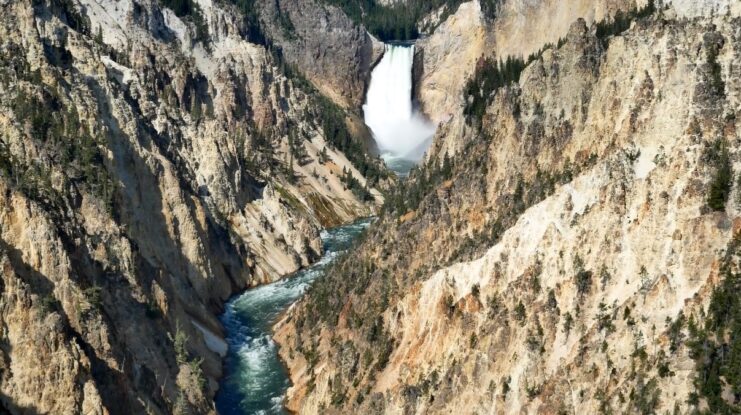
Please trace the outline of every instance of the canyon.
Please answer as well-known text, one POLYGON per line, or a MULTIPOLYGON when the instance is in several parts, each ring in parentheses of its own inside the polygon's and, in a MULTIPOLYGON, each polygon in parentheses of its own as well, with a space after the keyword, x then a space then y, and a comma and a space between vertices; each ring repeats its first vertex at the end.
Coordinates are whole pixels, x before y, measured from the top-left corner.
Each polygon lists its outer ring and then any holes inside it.
POLYGON ((435 9, 416 20, 419 40, 385 44, 365 28, 393 23, 394 12, 419 7, 417 0, 379 1, 374 15, 353 12, 356 0, 225 1, 221 0, 0 0, 0 411, 21 414, 199 414, 252 412, 317 414, 550 413, 730 413, 741 405, 738 283, 741 210, 739 136, 741 104, 741 4, 733 0, 516 0, 434 1, 435 9), (252 393, 257 370, 239 368, 237 352, 259 354, 283 377, 263 396, 246 398, 224 384, 235 381, 252 393))
MULTIPOLYGON (((424 111, 439 125, 425 164, 387 198, 384 212, 355 251, 337 263, 277 325, 277 339, 294 381, 288 392, 288 408, 299 413, 688 413, 695 411, 713 413, 738 407, 737 377, 708 373, 714 354, 699 346, 713 344, 698 328, 722 296, 715 287, 738 272, 736 241, 740 225, 735 187, 728 184, 719 204, 713 191, 719 176, 735 171, 739 104, 739 5, 726 2, 668 2, 655 8, 628 2, 505 2, 494 24, 484 18, 477 3, 465 3, 429 36, 417 42, 417 96, 424 111), (523 52, 522 70, 515 82, 487 90, 486 82, 509 69, 498 65, 514 47, 523 52), (627 25, 615 32, 599 18, 619 10, 627 25), (711 393, 708 377, 724 386, 711 393), (530 33, 547 33, 549 37, 522 39, 530 33), (474 112, 481 91, 481 113, 474 112)), ((739 348, 732 330, 722 332, 721 348, 739 348)))
MULTIPOLYGON (((362 151, 366 146, 360 133, 351 133, 353 113, 319 93, 313 84, 298 75, 243 22, 235 5, 205 2, 181 17, 154 1, 28 1, 3 1, 0 29, 0 126, 2 170, 0 212, 3 272, 0 400, 10 413, 210 413, 220 377, 226 345, 218 315, 229 296, 251 286, 270 282, 310 264, 321 255, 320 229, 374 214, 384 199, 374 187, 388 180, 378 160, 362 151), (357 169, 376 176, 370 180, 357 169)), ((352 51, 324 58, 359 70, 344 80, 331 79, 345 90, 363 91, 366 74, 355 63, 357 42, 341 39, 352 51)), ((327 75, 320 69, 305 72, 316 78, 327 75)), ((335 28, 353 23, 338 16, 335 28)), ((366 48, 365 60, 370 62, 372 50, 366 48)))

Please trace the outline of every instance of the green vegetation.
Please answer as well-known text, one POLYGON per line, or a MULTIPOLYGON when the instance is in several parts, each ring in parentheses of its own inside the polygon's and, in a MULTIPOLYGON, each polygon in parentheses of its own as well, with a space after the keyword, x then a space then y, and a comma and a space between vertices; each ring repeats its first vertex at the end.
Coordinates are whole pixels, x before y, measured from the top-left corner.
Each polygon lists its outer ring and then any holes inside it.
MULTIPOLYGON (((464 113, 468 124, 480 127, 483 116, 495 93, 499 89, 509 84, 519 82, 522 71, 532 62, 541 56, 544 51, 555 46, 548 43, 539 51, 526 58, 509 56, 504 60, 496 61, 490 58, 481 58, 477 64, 474 74, 467 82, 464 91, 465 103, 464 113)), ((642 8, 626 12, 618 11, 614 17, 596 24, 596 35, 607 47, 607 39, 628 29, 633 21, 652 15, 656 10, 653 0, 651 0, 642 8)), ((711 50, 708 54, 708 61, 713 69, 713 79, 719 78, 719 67, 715 59, 718 55, 711 50)), ((486 5, 490 2, 483 1, 481 7, 485 10, 490 7, 495 11, 497 1, 492 5, 486 5)), ((564 44, 565 40, 561 38, 554 48, 559 48, 564 44)), ((712 85, 717 85, 719 81, 715 80, 712 85)))
POLYGON ((535 384, 537 385, 528 385, 526 382, 525 388, 528 399, 532 400, 540 394, 542 390, 543 385, 535 384))
POLYGON ((501 382, 502 386, 502 395, 506 398, 507 395, 511 388, 510 389, 511 376, 507 376, 502 378, 501 382))
POLYGON ((197 12, 199 12, 199 6, 191 0, 160 0, 165 7, 169 8, 179 17, 187 16, 197 12))
MULTIPOLYGON (((375 36, 383 41, 401 41, 415 39, 420 35, 419 27, 423 18, 429 14, 444 7, 440 21, 443 21, 457 10, 463 0, 408 0, 402 3, 391 5, 385 5, 379 4, 378 0, 323 0, 324 2, 338 7, 344 11, 346 15, 358 24, 362 24, 375 36)), ((482 13, 491 20, 495 17, 500 0, 481 0, 482 13)), ((422 27, 423 32, 430 32, 434 27, 422 27)))
POLYGON ((601 283, 601 289, 604 290, 606 285, 611 279, 612 277, 609 271, 605 265, 603 264, 601 268, 600 267, 599 275, 601 283))
POLYGON ((160 0, 161 4, 170 9, 179 17, 189 21, 193 23, 195 27, 195 40, 201 42, 204 47, 208 48, 210 39, 207 24, 200 6, 193 0, 160 0))
POLYGON ((573 326, 574 321, 573 317, 569 311, 565 315, 563 326, 563 330, 567 337, 568 337, 573 326))
POLYGON ((62 309, 61 305, 58 301, 54 296, 53 293, 50 293, 45 295, 41 295, 37 298, 37 302, 35 304, 38 308, 42 315, 46 316, 47 315, 58 311, 62 309))
MULTIPOLYGON (((513 225, 519 216, 529 207, 541 201, 554 192, 557 185, 568 182, 581 169, 594 163, 595 157, 590 157, 583 166, 573 166, 568 160, 564 163, 563 170, 554 174, 538 170, 534 180, 527 182, 521 176, 516 177, 516 186, 513 192, 502 197, 503 208, 500 216, 490 221, 488 225, 472 235, 467 239, 458 244, 456 251, 448 258, 448 263, 458 260, 470 260, 481 253, 480 248, 491 246, 497 242, 506 229, 513 225)), ((486 176, 485 172, 482 177, 486 176)))
POLYGON ((102 289, 98 286, 94 285, 83 290, 83 295, 92 309, 99 309, 102 305, 102 289))
POLYGON ((502 87, 514 82, 518 82, 521 74, 524 69, 533 57, 529 58, 527 63, 521 58, 508 57, 505 61, 496 62, 490 58, 484 58, 480 59, 476 66, 474 76, 467 81, 464 91, 464 95, 466 98, 466 104, 464 110, 464 114, 468 123, 480 126, 485 111, 490 102, 490 98, 493 92, 502 87))
POLYGON ((712 92, 714 96, 721 97, 725 97, 725 82, 723 81, 721 73, 722 69, 717 59, 719 54, 721 45, 716 43, 712 43, 706 46, 706 58, 710 71, 710 77, 709 81, 712 92))
POLYGON ((40 157, 33 160, 23 160, 15 157, 5 143, 0 140, 0 172, 14 186, 29 197, 54 211, 61 211, 70 195, 52 186, 51 177, 56 165, 68 180, 76 187, 86 189, 104 203, 108 210, 112 211, 116 188, 105 167, 103 154, 101 149, 105 144, 105 140, 92 134, 88 125, 81 121, 75 107, 67 104, 66 100, 58 90, 44 84, 38 72, 29 72, 19 67, 15 74, 27 88, 23 88, 17 84, 13 85, 15 95, 9 105, 22 129, 26 131, 39 151, 40 157))
POLYGON ((691 404, 698 405, 700 398, 707 403, 707 414, 735 414, 741 412, 741 299, 738 295, 741 290, 741 273, 735 265, 741 256, 741 235, 737 235, 729 245, 720 270, 722 280, 713 291, 706 318, 700 323, 695 323, 694 316, 690 316, 688 324, 689 330, 689 339, 687 343, 691 357, 695 360, 697 373, 694 382, 697 389, 690 399, 691 404))
MULTIPOLYGON (((10 185, 65 221, 65 210, 70 206, 76 206, 81 190, 98 199, 112 213, 117 188, 104 165, 104 150, 108 140, 94 133, 95 126, 82 121, 76 107, 70 104, 70 99, 64 92, 67 82, 52 82, 55 86, 46 85, 39 70, 31 71, 22 51, 10 45, 6 53, 0 53, 0 84, 9 98, 4 103, 7 113, 12 112, 18 128, 28 136, 34 148, 35 158, 22 157, 22 153, 13 152, 4 138, 0 136, 0 172, 10 185), (59 181, 52 185, 52 178, 55 173, 59 181)), ((69 16, 76 12, 68 2, 51 2, 54 13, 63 13, 69 16), (70 9, 59 9, 61 3, 70 9)), ((80 16, 67 20, 84 21, 80 16)))
MULTIPOLYGON (((102 139, 94 137, 87 126, 81 122, 74 106, 66 106, 56 90, 51 90, 42 84, 39 93, 29 93, 19 89, 11 106, 18 122, 26 126, 31 138, 57 160, 70 180, 91 190, 108 208, 112 209, 115 187, 104 165, 101 147, 104 143, 102 139)), ((49 169, 41 163, 34 163, 28 166, 21 166, 20 161, 14 158, 4 146, 0 146, 0 166, 3 166, 3 174, 13 179, 18 187, 35 200, 50 203, 61 197, 51 186, 49 169)))
POLYGON ((610 37, 621 33, 629 29, 633 21, 650 16, 656 11, 654 0, 650 0, 644 7, 626 12, 618 10, 614 16, 596 24, 596 36, 603 41, 603 45, 607 46, 606 40, 610 37))
POLYGON ((426 14, 445 5, 447 14, 454 12, 462 1, 458 0, 410 0, 406 3, 389 6, 381 5, 375 0, 323 0, 324 2, 338 7, 344 11, 346 15, 359 24, 363 24, 370 32, 383 41, 416 39, 419 35, 417 24, 426 14))
POLYGON ((176 327, 175 336, 168 334, 176 354, 176 360, 182 372, 183 367, 187 367, 188 380, 186 384, 178 384, 179 394, 172 413, 185 414, 193 413, 191 406, 194 402, 190 402, 185 398, 186 396, 195 397, 196 400, 202 400, 206 395, 207 386, 206 379, 201 367, 203 362, 203 358, 193 358, 192 359, 187 346, 190 340, 188 336, 178 323, 176 327))
MULTIPOLYGON (((280 48, 274 47, 271 51, 278 67, 292 81, 293 87, 302 91, 307 95, 309 103, 302 117, 303 121, 314 124, 323 134, 328 146, 343 153, 363 177, 367 178, 367 187, 373 187, 381 181, 390 177, 390 173, 385 169, 380 159, 369 154, 363 142, 350 131, 347 121, 348 116, 345 110, 322 94, 292 65, 285 61, 280 48)), ((251 173, 261 177, 260 171, 280 172, 292 181, 296 179, 293 170, 293 163, 305 164, 308 160, 308 154, 303 144, 303 139, 296 131, 296 126, 291 126, 288 135, 289 153, 284 160, 276 160, 274 146, 275 132, 269 129, 261 130, 255 127, 249 129, 248 134, 251 138, 250 143, 253 151, 244 152, 245 136, 239 136, 237 141, 241 147, 240 154, 250 153, 250 158, 244 159, 244 164, 251 173)), ((373 200, 372 194, 353 176, 346 172, 341 177, 347 187, 363 200, 373 200)), ((324 147, 319 156, 320 163, 331 161, 324 147)))
MULTIPOLYGON (((381 180, 389 177, 388 171, 383 168, 381 162, 376 158, 369 155, 361 142, 351 134, 347 126, 345 112, 336 104, 326 97, 313 90, 313 87, 309 87, 314 99, 314 105, 309 115, 310 119, 316 120, 323 132, 326 140, 332 147, 342 152, 368 182, 369 186, 373 186, 381 180)), ((351 189, 354 188, 350 182, 346 181, 351 189)))
POLYGON ((479 0, 483 15, 489 19, 495 19, 498 9, 501 0, 479 0))
POLYGON ((348 170, 343 167, 343 174, 341 177, 342 182, 352 191, 355 196, 361 200, 366 201, 373 201, 374 198, 367 186, 363 186, 358 179, 353 176, 350 170, 348 170))
MULTIPOLYGON (((441 22, 458 9, 463 0, 408 0, 402 4, 382 5, 376 0, 319 0, 323 3, 337 7, 356 23, 364 25, 369 32, 384 42, 393 41, 403 41, 415 39, 420 36, 420 32, 431 32, 435 27, 426 26, 419 28, 423 18, 431 13, 444 7, 440 17, 441 22)), ((266 45, 270 43, 266 38, 260 24, 259 12, 253 0, 222 0, 236 5, 244 15, 244 35, 249 41, 266 45)), ((172 4, 171 8, 179 15, 188 15, 193 8, 192 0, 162 0, 166 5, 172 4)), ((279 11, 277 18, 285 36, 291 38, 295 36, 294 26, 290 18, 279 11)), ((481 0, 481 5, 484 15, 490 19, 495 17, 500 0, 481 0)))
POLYGON ((565 39, 561 38, 556 45, 548 43, 535 53, 531 54, 525 59, 521 57, 509 57, 505 60, 496 61, 490 58, 480 58, 477 63, 473 77, 469 78, 464 89, 464 95, 466 102, 464 113, 468 124, 480 127, 486 108, 490 103, 495 91, 509 84, 519 82, 522 71, 532 62, 539 58, 546 49, 559 48, 565 44, 565 39))
POLYGON ((526 310, 524 305, 520 300, 514 310, 514 316, 517 321, 521 323, 521 325, 525 323, 524 322, 526 317, 526 310))
POLYGON ((590 270, 585 270, 583 261, 579 255, 574 256, 574 269, 576 270, 575 281, 577 291, 581 299, 582 296, 590 291, 592 283, 592 278, 593 274, 590 270))
POLYGON ((720 211, 724 210, 730 194, 733 182, 733 172, 727 147, 724 141, 719 139, 715 141, 712 145, 706 148, 702 158, 704 162, 710 164, 714 170, 714 173, 708 189, 707 202, 708 206, 713 210, 720 211))
POLYGON ((660 392, 656 379, 652 379, 647 382, 641 377, 639 376, 636 386, 632 389, 630 394, 631 406, 631 412, 643 415, 651 415, 656 413, 656 409, 660 402, 660 392))
POLYGON ((393 212, 398 216, 417 209, 424 198, 435 189, 439 187, 443 182, 452 178, 453 170, 453 160, 446 155, 441 163, 433 161, 413 168, 410 172, 410 179, 400 182, 391 192, 387 197, 386 202, 383 208, 385 212, 393 212))
MULTIPOLYGON (((312 103, 303 118, 314 123, 321 129, 330 147, 342 152, 368 182, 368 187, 373 187, 380 181, 388 178, 389 174, 379 159, 370 155, 362 142, 350 132, 347 123, 347 114, 342 108, 319 92, 294 66, 287 62, 280 47, 273 44, 265 36, 260 24, 259 11, 253 0, 224 0, 236 5, 244 17, 243 34, 250 42, 266 45, 283 73, 292 81, 295 87, 305 92, 312 103)), ((255 149, 260 151, 253 152, 253 159, 244 161, 247 166, 251 166, 253 171, 258 171, 262 168, 274 166, 271 138, 266 132, 252 131, 254 136, 253 145, 255 149), (260 156, 255 153, 265 153, 265 156, 260 156)), ((297 144, 298 140, 292 137, 289 142, 292 151, 285 173, 291 178, 294 159, 301 163, 304 156, 302 152, 303 147, 297 144)), ((360 199, 371 200, 371 195, 353 176, 342 175, 344 182, 360 199)), ((279 19, 285 34, 289 35, 294 32, 293 24, 288 16, 281 13, 279 19)), ((177 2, 183 13, 192 9, 185 4, 194 0, 161 0, 165 2, 177 2)), ((320 156, 321 162, 329 161, 325 149, 320 156)))
POLYGON ((259 14, 255 7, 255 0, 222 0, 234 4, 242 12, 243 18, 243 30, 242 35, 250 42, 263 45, 267 45, 267 41, 259 21, 259 14))
POLYGON ((292 40, 296 40, 298 38, 292 21, 289 16, 281 11, 279 6, 277 9, 278 16, 278 20, 283 32, 283 35, 287 38, 292 40))
MULTIPOLYGON (((595 318, 597 322, 597 326, 600 331, 603 331, 609 334, 615 331, 615 327, 613 322, 614 316, 615 316, 610 307, 603 302, 600 302, 598 306, 598 312, 595 318)), ((606 343, 605 346, 606 349, 606 343)))
POLYGON ((682 331, 686 320, 684 315, 681 311, 676 320, 670 324, 668 331, 668 335, 670 342, 670 350, 673 354, 678 350, 680 345, 684 338, 682 331))
POLYGON ((66 22, 69 27, 76 31, 86 35, 91 35, 91 26, 90 19, 84 14, 79 12, 76 7, 73 0, 33 0, 32 3, 33 7, 45 6, 62 21, 66 22))

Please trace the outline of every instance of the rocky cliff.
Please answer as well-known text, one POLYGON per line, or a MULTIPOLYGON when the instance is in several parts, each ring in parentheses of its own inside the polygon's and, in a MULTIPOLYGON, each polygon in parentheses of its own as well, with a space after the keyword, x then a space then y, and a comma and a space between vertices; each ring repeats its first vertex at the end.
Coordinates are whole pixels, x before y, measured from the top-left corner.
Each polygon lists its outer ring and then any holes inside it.
POLYGON ((347 108, 358 110, 364 102, 365 90, 370 79, 370 71, 383 53, 383 45, 369 34, 362 26, 358 26, 337 7, 313 0, 283 0, 273 2, 267 1, 260 4, 262 16, 267 30, 287 61, 296 66, 326 95, 347 108))
MULTIPOLYGON (((0 2, 0 260, 3 269, 0 279, 0 408, 13 413, 97 414, 166 413, 210 413, 226 347, 217 315, 228 296, 248 286, 271 281, 312 262, 320 253, 319 229, 374 213, 383 199, 373 187, 386 176, 376 160, 363 153, 346 122, 349 115, 305 80, 301 70, 291 70, 269 47, 250 36, 253 31, 236 7, 219 1, 171 2, 176 11, 155 1, 32 0, 0 2)), ((336 66, 337 79, 351 79, 357 91, 363 76, 336 66)), ((356 59, 367 59, 367 44, 359 43, 356 59)), ((363 30, 346 26, 346 30, 362 37, 363 30)), ((307 40, 313 27, 301 32, 307 40)))
MULTIPOLYGON (((479 0, 462 3, 456 12, 443 23, 428 37, 418 42, 417 75, 417 98, 424 111, 435 124, 458 120, 464 105, 462 91, 466 81, 473 73, 477 61, 483 57, 491 57, 498 60, 512 57, 526 57, 538 51, 546 44, 555 43, 567 33, 569 25, 578 18, 583 18, 588 23, 604 20, 618 11, 638 6, 634 3, 624 0, 587 1, 571 0, 567 1, 498 1, 494 18, 484 15, 479 0)), ((453 125, 458 131, 464 126, 453 125)), ((456 151, 455 146, 450 146, 450 151, 456 151)))
MULTIPOLYGON (((495 18, 484 16, 480 2, 474 1, 461 4, 456 12, 444 22, 428 37, 417 42, 417 55, 415 63, 417 100, 424 111, 435 124, 443 124, 457 132, 447 136, 454 137, 464 134, 461 113, 465 105, 463 91, 466 80, 472 76, 479 60, 486 57, 501 61, 511 57, 525 58, 540 51, 545 45, 556 44, 565 36, 572 22, 581 17, 589 24, 610 19, 618 13, 646 6, 647 2, 623 0, 585 1, 579 0, 557 1, 534 1, 497 1, 495 18)), ((680 18, 725 13, 730 10, 738 13, 738 4, 732 1, 716 0, 695 2, 675 1, 671 5, 680 18)), ((438 145, 444 146, 444 151, 434 150, 430 154, 441 154, 447 151, 455 152, 461 148, 459 143, 440 139, 438 145)))
MULTIPOLYGON (((730 298, 738 280, 739 190, 735 175, 739 166, 741 14, 736 4, 718 2, 670 4, 641 17, 629 18, 627 26, 588 24, 567 4, 553 13, 571 20, 567 33, 554 33, 553 44, 534 57, 518 75, 519 81, 492 90, 479 124, 463 117, 463 71, 476 80, 485 69, 471 49, 501 36, 490 29, 511 27, 511 22, 484 23, 469 30, 457 18, 476 16, 475 5, 464 5, 424 43, 425 74, 421 86, 422 104, 447 100, 434 88, 447 88, 461 100, 438 130, 430 160, 387 199, 386 207, 357 250, 340 261, 277 326, 277 337, 295 385, 289 390, 289 408, 301 413, 676 413, 738 409, 741 380, 733 368, 741 354, 734 330, 740 306, 730 298), (447 45, 462 45, 440 55, 447 45), (456 52, 470 58, 454 59, 456 52)), ((510 50, 517 43, 486 51, 510 50)))

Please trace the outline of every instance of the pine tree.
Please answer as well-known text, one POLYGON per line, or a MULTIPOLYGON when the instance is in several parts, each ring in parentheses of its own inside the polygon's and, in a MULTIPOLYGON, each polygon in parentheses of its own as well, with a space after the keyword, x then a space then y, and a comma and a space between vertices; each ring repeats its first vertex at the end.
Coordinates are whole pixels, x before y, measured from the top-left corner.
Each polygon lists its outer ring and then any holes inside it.
POLYGON ((98 26, 98 30, 95 39, 96 43, 100 44, 98 45, 103 45, 103 39, 102 26, 98 26))
POLYGON ((200 120, 202 115, 201 105, 194 92, 191 96, 191 105, 190 112, 193 119, 196 122, 200 120))

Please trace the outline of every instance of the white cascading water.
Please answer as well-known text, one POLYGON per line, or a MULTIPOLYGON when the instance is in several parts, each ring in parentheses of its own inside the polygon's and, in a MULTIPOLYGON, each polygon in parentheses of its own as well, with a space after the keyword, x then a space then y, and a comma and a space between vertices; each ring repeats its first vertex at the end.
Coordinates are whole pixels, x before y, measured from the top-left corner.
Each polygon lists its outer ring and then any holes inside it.
POLYGON ((435 127, 413 108, 412 99, 412 73, 414 50, 414 45, 392 45, 386 44, 384 55, 372 72, 364 110, 365 123, 371 130, 380 151, 386 159, 399 159, 417 161, 422 157, 435 131, 435 127))

